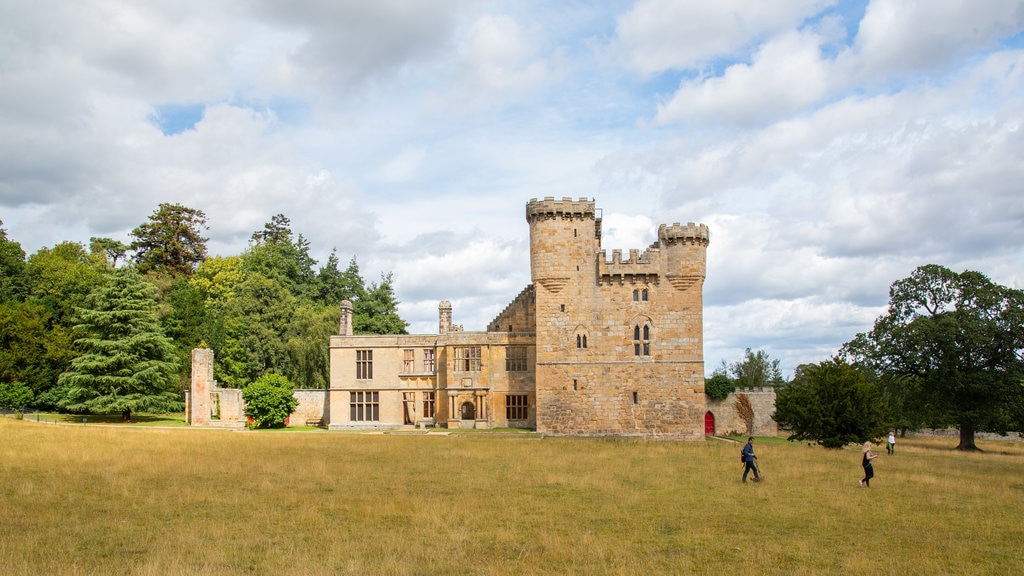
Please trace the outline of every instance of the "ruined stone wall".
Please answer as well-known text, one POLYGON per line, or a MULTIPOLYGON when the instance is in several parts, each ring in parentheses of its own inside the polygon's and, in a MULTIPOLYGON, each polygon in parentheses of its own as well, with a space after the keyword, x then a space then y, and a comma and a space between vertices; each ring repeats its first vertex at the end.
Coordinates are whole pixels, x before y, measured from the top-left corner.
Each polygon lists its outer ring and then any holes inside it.
POLYGON ((738 414, 736 410, 737 394, 746 394, 754 410, 753 436, 774 436, 778 434, 777 424, 772 418, 775 412, 776 390, 770 387, 754 388, 738 389, 722 400, 707 400, 707 410, 714 415, 715 427, 715 435, 746 435, 746 424, 738 414))

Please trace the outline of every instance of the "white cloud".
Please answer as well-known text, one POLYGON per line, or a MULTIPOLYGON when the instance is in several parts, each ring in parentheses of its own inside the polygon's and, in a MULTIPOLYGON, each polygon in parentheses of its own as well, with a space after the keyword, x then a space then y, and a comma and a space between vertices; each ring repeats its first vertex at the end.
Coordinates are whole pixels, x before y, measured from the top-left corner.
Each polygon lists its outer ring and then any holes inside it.
POLYGON ((804 19, 833 4, 835 0, 764 0, 756 2, 745 2, 741 0, 722 0, 714 2, 678 2, 674 0, 639 0, 630 11, 618 17, 616 32, 627 65, 632 69, 645 75, 668 70, 680 70, 704 67, 711 59, 739 54, 742 49, 763 38, 800 25, 804 19))
POLYGON ((393 271, 402 313, 418 332, 436 331, 437 300, 452 300, 457 323, 480 330, 530 281, 524 204, 532 197, 593 197, 603 212, 605 249, 643 249, 654 241, 658 223, 700 221, 712 228, 705 295, 708 368, 762 346, 784 359, 784 368, 822 359, 876 317, 890 284, 926 262, 979 270, 1001 283, 1024 288, 1023 136, 1024 90, 1021 1, 975 3, 871 1, 858 24, 860 6, 828 1, 694 2, 640 0, 613 14, 607 5, 459 1, 355 3, 253 0, 151 4, 108 0, 73 2, 4 3, 0 36, 0 216, 9 235, 30 253, 45 245, 106 235, 123 239, 163 202, 178 202, 208 213, 212 254, 237 254, 272 215, 283 212, 322 262, 334 247, 343 263, 355 255, 367 280, 393 271), (167 105, 199 105, 206 113, 192 129, 167 137, 152 120, 167 105))
POLYGON ((660 123, 682 122, 687 123, 719 122, 746 125, 791 114, 817 102, 830 93, 829 68, 822 58, 820 51, 821 38, 811 33, 789 32, 776 37, 765 43, 754 55, 751 64, 735 64, 727 68, 722 77, 686 79, 668 102, 658 106, 656 121, 660 123))

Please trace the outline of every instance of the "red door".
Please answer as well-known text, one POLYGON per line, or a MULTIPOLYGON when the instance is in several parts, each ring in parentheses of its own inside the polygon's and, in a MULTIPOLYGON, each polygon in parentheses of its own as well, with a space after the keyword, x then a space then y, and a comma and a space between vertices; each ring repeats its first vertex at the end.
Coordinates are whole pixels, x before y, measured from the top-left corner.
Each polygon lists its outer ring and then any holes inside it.
POLYGON ((705 415, 705 435, 709 436, 713 436, 715 433, 715 423, 714 416, 709 410, 705 415))

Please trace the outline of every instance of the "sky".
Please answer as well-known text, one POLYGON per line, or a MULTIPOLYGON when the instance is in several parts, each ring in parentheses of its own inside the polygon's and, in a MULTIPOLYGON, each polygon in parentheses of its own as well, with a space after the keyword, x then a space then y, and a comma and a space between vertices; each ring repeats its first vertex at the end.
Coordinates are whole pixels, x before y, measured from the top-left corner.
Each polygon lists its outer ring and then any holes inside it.
POLYGON ((704 222, 711 230, 704 295, 705 372, 742 359, 745 348, 767 351, 789 378, 798 364, 824 361, 886 310, 889 286, 925 263, 980 271, 1004 286, 1024 287, 1024 0, 675 0, 602 1, 478 0, 217 0, 0 0, 0 217, 7 235, 29 254, 61 242, 107 237, 130 243, 130 233, 167 201, 205 212, 210 255, 241 255, 250 237, 276 214, 285 214, 321 265, 335 250, 343 268, 354 256, 367 282, 391 272, 401 314, 413 333, 436 333, 438 302, 451 300, 455 323, 480 331, 530 282, 526 204, 531 198, 591 198, 602 213, 604 249, 643 249, 655 241, 658 224, 704 222))

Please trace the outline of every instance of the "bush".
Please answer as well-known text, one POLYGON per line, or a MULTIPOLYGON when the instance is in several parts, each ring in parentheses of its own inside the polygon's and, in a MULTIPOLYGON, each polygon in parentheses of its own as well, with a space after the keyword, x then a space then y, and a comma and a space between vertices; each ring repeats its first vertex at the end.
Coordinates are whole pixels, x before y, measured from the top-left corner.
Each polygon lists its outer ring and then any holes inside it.
POLYGON ((730 378, 723 373, 718 372, 711 376, 713 377, 707 379, 705 383, 705 394, 710 398, 716 400, 722 400, 735 390, 735 386, 730 378))
POLYGON ((21 382, 0 382, 0 408, 8 409, 19 414, 32 402, 34 395, 32 390, 25 384, 21 382))
POLYGON ((244 413, 252 422, 254 428, 279 428, 284 426, 287 419, 297 406, 298 402, 294 397, 292 384, 286 377, 275 374, 268 374, 259 378, 242 391, 242 397, 245 403, 244 413))

